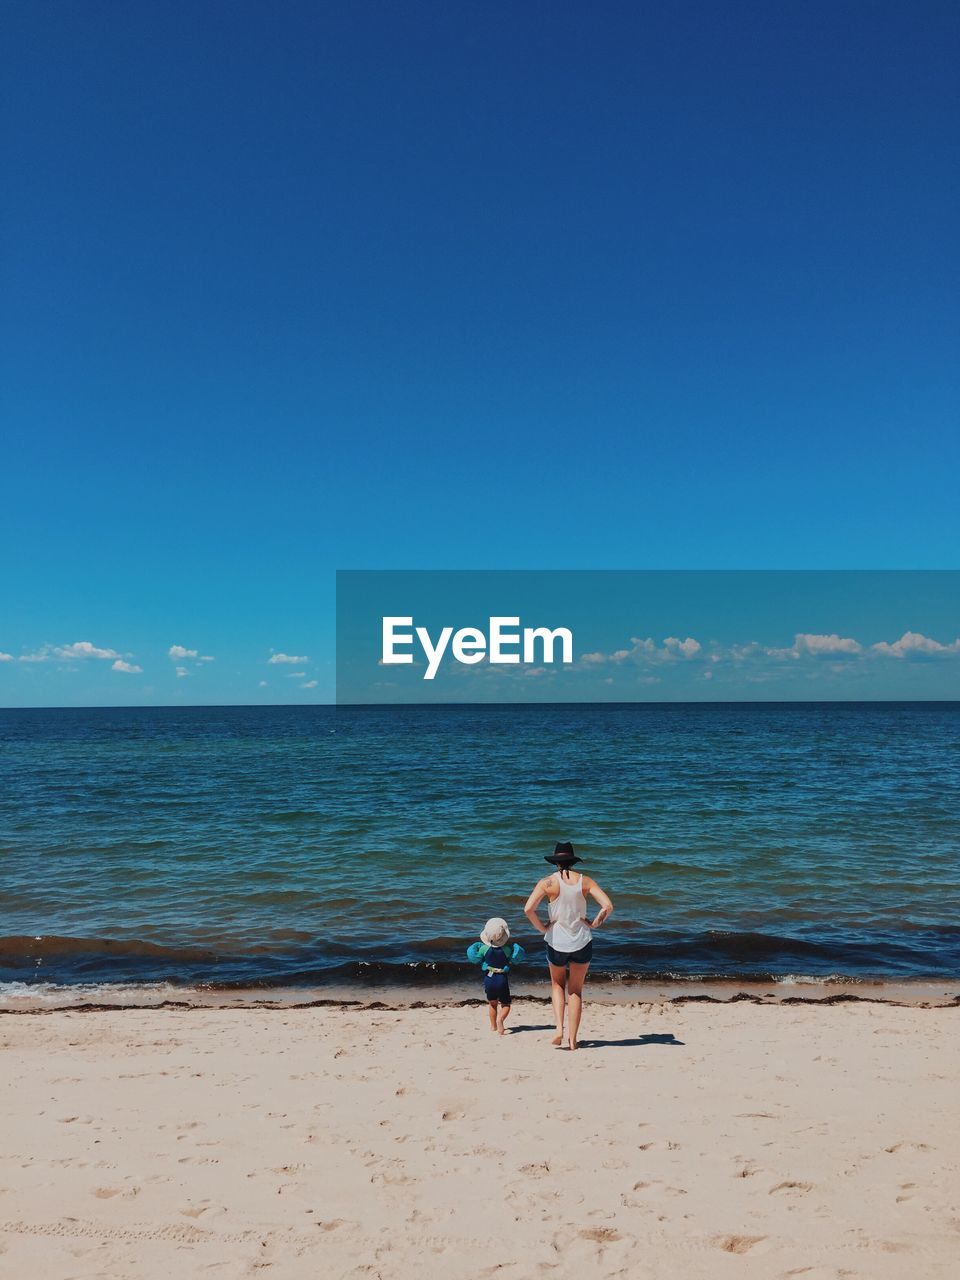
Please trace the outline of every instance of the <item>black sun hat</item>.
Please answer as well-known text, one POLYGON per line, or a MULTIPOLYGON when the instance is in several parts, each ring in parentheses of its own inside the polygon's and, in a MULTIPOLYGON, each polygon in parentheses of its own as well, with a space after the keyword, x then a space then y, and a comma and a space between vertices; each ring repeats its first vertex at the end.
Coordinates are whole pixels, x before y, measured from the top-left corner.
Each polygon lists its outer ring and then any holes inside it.
POLYGON ((565 868, 583 860, 576 856, 574 850, 573 845, 569 842, 560 842, 555 845, 555 849, 553 855, 545 855, 545 860, 558 866, 565 868))

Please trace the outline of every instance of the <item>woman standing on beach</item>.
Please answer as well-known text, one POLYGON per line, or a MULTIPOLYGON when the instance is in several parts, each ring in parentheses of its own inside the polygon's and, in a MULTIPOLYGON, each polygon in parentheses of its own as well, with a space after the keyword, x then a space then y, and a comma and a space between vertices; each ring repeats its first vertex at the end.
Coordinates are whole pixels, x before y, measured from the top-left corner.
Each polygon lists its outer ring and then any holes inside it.
POLYGON ((582 1010, 582 992, 592 955, 592 930, 600 926, 613 912, 613 903, 592 878, 582 874, 574 876, 570 868, 582 860, 575 855, 572 843, 556 843, 554 854, 544 858, 558 867, 557 872, 541 880, 530 895, 524 910, 532 926, 545 937, 551 984, 551 997, 557 1030, 552 1042, 556 1047, 562 1044, 565 1012, 569 1008, 569 1048, 576 1051, 582 1010), (587 893, 599 903, 600 909, 592 923, 586 919, 587 893), (545 897, 548 901, 549 925, 544 926, 536 910, 545 897))

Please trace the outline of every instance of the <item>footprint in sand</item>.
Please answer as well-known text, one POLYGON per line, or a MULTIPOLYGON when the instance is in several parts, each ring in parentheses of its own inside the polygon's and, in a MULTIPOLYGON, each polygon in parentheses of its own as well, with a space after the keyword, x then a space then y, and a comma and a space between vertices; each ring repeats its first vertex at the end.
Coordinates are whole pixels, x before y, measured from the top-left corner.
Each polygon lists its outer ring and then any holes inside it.
POLYGON ((798 1277, 804 1277, 808 1280, 842 1280, 853 1273, 845 1269, 825 1268, 818 1266, 796 1268, 782 1273, 782 1280, 794 1280, 798 1277))
MULTIPOLYGON (((635 1193, 644 1192, 653 1188, 661 1188, 670 1195, 683 1196, 688 1194, 685 1189, 662 1183, 659 1179, 650 1181, 640 1181, 634 1184, 631 1190, 635 1193)), ((623 1193, 620 1198, 621 1205, 626 1208, 649 1208, 649 1201, 645 1200, 640 1196, 623 1193)))
POLYGON ((758 1237, 732 1234, 718 1237, 715 1240, 716 1245, 725 1252, 736 1254, 745 1254, 757 1245, 764 1241, 767 1237, 758 1237))
POLYGON ((110 1199, 117 1196, 121 1196, 125 1199, 131 1199, 139 1195, 141 1189, 138 1185, 125 1189, 121 1188, 101 1187, 95 1188, 93 1194, 97 1199, 110 1199))
POLYGON ((805 1193, 814 1189, 814 1184, 800 1181, 783 1181, 770 1188, 768 1194, 772 1195, 776 1193, 787 1191, 795 1191, 805 1193))
POLYGON ((601 1244, 608 1244, 618 1241, 622 1238, 620 1233, 614 1229, 609 1227, 594 1227, 580 1230, 578 1234, 581 1239, 589 1240, 601 1244))
POLYGON ((196 1206, 192 1206, 180 1209, 179 1213, 183 1216, 193 1219, 197 1219, 207 1212, 209 1207, 209 1202, 205 1202, 196 1206))
POLYGON ((402 1173, 376 1173, 371 1176, 370 1182, 375 1185, 398 1186, 409 1185, 418 1181, 415 1177, 402 1173))

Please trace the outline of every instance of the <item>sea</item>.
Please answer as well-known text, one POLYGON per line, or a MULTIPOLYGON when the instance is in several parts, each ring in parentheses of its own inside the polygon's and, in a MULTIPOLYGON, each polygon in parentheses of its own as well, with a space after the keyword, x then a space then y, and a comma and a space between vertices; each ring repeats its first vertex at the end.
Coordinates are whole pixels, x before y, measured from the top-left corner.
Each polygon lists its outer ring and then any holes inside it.
POLYGON ((557 840, 569 840, 614 904, 614 917, 595 935, 593 981, 867 981, 960 978, 960 703, 839 703, 230 707, 0 710, 0 992, 147 984, 216 989, 477 983, 464 951, 491 915, 505 917, 538 976, 543 965, 542 941, 523 917, 524 904, 557 840))

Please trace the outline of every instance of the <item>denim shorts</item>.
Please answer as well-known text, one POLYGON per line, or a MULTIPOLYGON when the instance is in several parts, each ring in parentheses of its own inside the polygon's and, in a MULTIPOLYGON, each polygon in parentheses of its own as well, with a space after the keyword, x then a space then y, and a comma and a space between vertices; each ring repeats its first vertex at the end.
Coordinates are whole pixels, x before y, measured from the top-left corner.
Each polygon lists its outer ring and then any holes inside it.
POLYGON ((566 967, 571 963, 578 964, 587 964, 592 960, 593 939, 583 947, 575 952, 563 952, 557 951, 547 943, 546 947, 548 960, 553 966, 566 967))

